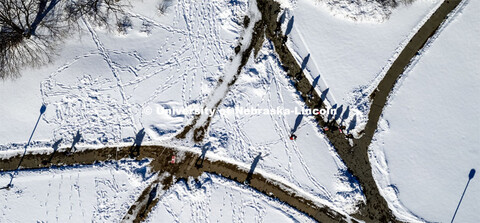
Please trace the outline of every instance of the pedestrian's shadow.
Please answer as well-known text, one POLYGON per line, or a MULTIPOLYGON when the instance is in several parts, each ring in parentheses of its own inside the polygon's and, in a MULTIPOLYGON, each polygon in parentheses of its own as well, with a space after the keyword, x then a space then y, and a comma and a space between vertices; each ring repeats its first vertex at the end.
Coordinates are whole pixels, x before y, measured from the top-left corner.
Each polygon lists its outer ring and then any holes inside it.
POLYGON ((310 52, 304 59, 302 62, 301 67, 302 72, 304 70, 305 70, 306 67, 309 61, 310 56, 310 52))
POLYGON ((292 16, 287 25, 286 32, 285 31, 285 36, 288 36, 291 32, 293 28, 294 18, 294 16, 292 16))
POLYGON ((299 125, 300 125, 303 118, 303 115, 301 114, 299 114, 296 119, 295 122, 293 129, 291 130, 291 134, 294 134, 298 129, 299 125))
POLYGON ((145 208, 140 215, 141 217, 145 217, 147 210, 149 210, 149 207, 152 203, 154 199, 157 195, 158 187, 160 185, 156 184, 149 193, 147 202, 145 208))
POLYGON ((130 158, 134 158, 140 155, 140 148, 144 138, 145 134, 144 128, 142 128, 136 135, 134 142, 130 150, 130 155, 129 153, 130 158))
POLYGON ((310 54, 308 54, 303 60, 301 66, 301 70, 295 75, 296 81, 300 81, 303 78, 302 73, 305 69, 308 63, 310 56, 310 54))
POLYGON ((343 112, 342 118, 340 122, 341 123, 343 123, 347 118, 348 120, 350 110, 348 105, 347 108, 346 107, 344 114, 343 112))
POLYGON ((60 143, 61 143, 63 139, 61 139, 57 140, 52 146, 53 150, 53 152, 50 156, 48 160, 43 160, 42 163, 44 165, 48 165, 50 163, 57 151, 60 143))
POLYGON ((308 95, 314 94, 312 93, 314 92, 316 85, 317 85, 320 78, 320 75, 319 75, 313 80, 311 88, 308 93, 308 95))
MULTIPOLYGON (((328 112, 327 121, 330 121, 333 117, 334 119, 334 116, 329 110, 328 112)), ((334 104, 331 108, 331 110, 336 110, 337 108, 337 104, 334 104)), ((334 121, 333 119, 332 121, 334 121)))
POLYGON ((325 100, 327 95, 329 91, 329 88, 328 88, 324 90, 321 95, 320 98, 322 102, 325 100))
POLYGON ((286 18, 286 14, 287 10, 284 10, 282 14, 279 19, 279 23, 282 24, 284 23, 286 18))
POLYGON ((476 171, 475 169, 471 169, 468 176, 468 180, 466 185, 459 202, 452 218, 451 223, 453 223, 456 216, 458 210, 465 194, 469 185, 470 181, 474 178, 476 171))
POLYGON ((77 150, 76 145, 80 140, 82 137, 82 136, 79 131, 78 129, 75 136, 74 136, 72 144, 70 148, 67 152, 67 155, 70 155, 77 150))
POLYGON ((261 158, 262 153, 259 153, 254 159, 249 171, 247 175, 247 177, 245 181, 245 184, 250 184, 250 182, 253 176, 254 171, 259 161, 262 157, 261 158))
POLYGON ((338 120, 340 117, 343 111, 343 105, 341 105, 341 106, 337 108, 336 113, 334 117, 335 120, 338 120))
POLYGON ((211 146, 210 142, 206 144, 202 147, 202 149, 201 154, 196 161, 195 165, 197 168, 201 168, 203 167, 203 163, 205 159, 207 151, 209 150, 211 146))
POLYGON ((350 122, 348 129, 348 131, 349 131, 353 130, 356 126, 357 118, 355 114, 354 116, 350 122))

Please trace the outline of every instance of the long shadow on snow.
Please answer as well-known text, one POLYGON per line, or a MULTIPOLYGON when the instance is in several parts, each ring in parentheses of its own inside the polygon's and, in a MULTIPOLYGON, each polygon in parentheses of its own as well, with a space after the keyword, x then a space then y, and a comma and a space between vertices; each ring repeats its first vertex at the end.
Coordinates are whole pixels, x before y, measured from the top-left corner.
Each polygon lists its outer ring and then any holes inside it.
POLYGON ((458 211, 464 196, 466 192, 470 182, 474 177, 475 175, 475 171, 476 173, 475 169, 471 169, 469 174, 468 176, 468 180, 466 185, 459 202, 452 218, 451 223, 453 223, 456 216, 457 212, 458 211))

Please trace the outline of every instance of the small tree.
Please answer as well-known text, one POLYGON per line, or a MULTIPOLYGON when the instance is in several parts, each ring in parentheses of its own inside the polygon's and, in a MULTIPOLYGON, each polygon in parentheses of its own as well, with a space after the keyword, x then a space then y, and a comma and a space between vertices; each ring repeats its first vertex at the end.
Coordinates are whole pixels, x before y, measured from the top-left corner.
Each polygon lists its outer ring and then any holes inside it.
POLYGON ((170 0, 160 0, 160 1, 157 6, 158 12, 163 15, 171 4, 172 4, 172 1, 170 0))
POLYGON ((117 20, 117 31, 122 34, 127 34, 128 31, 127 30, 132 28, 132 22, 130 18, 126 16, 123 16, 121 19, 117 20))

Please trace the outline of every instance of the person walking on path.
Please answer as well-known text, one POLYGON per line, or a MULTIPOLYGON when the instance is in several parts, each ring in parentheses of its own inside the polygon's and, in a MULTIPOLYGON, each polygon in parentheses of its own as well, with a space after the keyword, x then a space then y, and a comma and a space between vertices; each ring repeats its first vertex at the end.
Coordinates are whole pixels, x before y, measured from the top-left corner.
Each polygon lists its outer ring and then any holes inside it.
POLYGON ((290 140, 296 140, 297 138, 297 136, 296 135, 292 133, 290 137, 290 140))

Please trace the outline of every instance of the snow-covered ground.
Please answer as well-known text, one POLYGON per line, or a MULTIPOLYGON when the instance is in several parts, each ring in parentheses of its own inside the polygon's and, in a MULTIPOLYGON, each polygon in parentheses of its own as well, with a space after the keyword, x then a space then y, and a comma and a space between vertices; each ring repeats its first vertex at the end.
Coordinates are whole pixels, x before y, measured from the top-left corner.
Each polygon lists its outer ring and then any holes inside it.
MULTIPOLYGON (((157 0, 143 0, 127 10, 133 25, 123 35, 114 30, 108 31, 83 21, 81 35, 74 34, 61 45, 52 63, 42 67, 25 69, 19 79, 0 82, 0 150, 22 149, 27 142, 38 118, 40 106, 44 103, 48 106, 36 129, 30 149, 46 148, 59 139, 63 139, 61 146, 69 146, 78 130, 82 136, 81 145, 85 147, 131 143, 136 133, 144 127, 146 132, 145 143, 175 145, 199 151, 205 148, 216 158, 243 163, 247 168, 259 154, 258 170, 291 184, 316 198, 318 202, 348 213, 355 212, 354 203, 363 199, 358 185, 346 172, 346 168, 309 115, 300 118, 297 114, 227 114, 220 110, 247 108, 301 110, 304 105, 285 76, 270 42, 265 41, 257 59, 251 57, 235 84, 229 90, 219 107, 220 111, 214 116, 204 145, 194 145, 190 140, 172 141, 173 136, 193 119, 193 114, 167 114, 165 109, 200 108, 221 92, 214 94, 220 78, 229 75, 235 67, 234 47, 249 40, 242 25, 245 14, 254 19, 251 1, 207 1, 175 0, 163 15, 155 11, 157 0), (298 137, 294 142, 288 138, 298 119, 299 123, 295 132, 298 137)), ((431 204, 414 202, 416 185, 425 190, 437 182, 426 180, 433 175, 423 176, 424 183, 418 185, 410 172, 419 170, 446 172, 445 168, 429 169, 422 165, 431 165, 434 160, 431 154, 455 167, 449 176, 454 181, 438 181, 437 190, 445 203, 457 200, 471 168, 465 159, 479 157, 475 149, 460 151, 478 142, 473 120, 480 120, 475 109, 468 109, 475 97, 463 98, 478 87, 478 68, 455 59, 467 55, 478 55, 478 44, 470 40, 467 46, 455 33, 473 36, 478 33, 478 26, 467 24, 475 20, 474 13, 457 15, 442 34, 450 38, 440 36, 403 80, 383 119, 401 126, 392 125, 376 136, 377 141, 372 147, 383 165, 383 148, 389 165, 376 166, 377 179, 400 216, 408 219, 409 211, 428 220, 447 219, 420 206, 431 204), (389 182, 380 180, 380 172, 388 175, 400 191, 400 200, 408 210, 403 210, 397 198, 388 191, 389 182), (426 96, 432 96, 443 105, 455 104, 439 112, 423 101, 432 100, 426 96), (410 170, 404 171, 405 154, 395 155, 394 152, 405 152, 409 148, 418 148, 408 153, 408 159, 418 159, 418 163, 406 163, 410 170), (402 118, 400 109, 409 108, 409 116, 423 122, 402 118), (443 187, 461 187, 447 196, 443 187), (409 139, 412 144, 404 148, 400 143, 402 138, 409 139), (402 130, 420 124, 422 129, 408 132, 402 130), (419 154, 426 147, 439 149, 419 154), (457 155, 464 166, 453 163, 457 155), (440 61, 450 60, 449 65, 442 67, 440 61), (429 147, 442 134, 441 141, 429 147), (417 133, 425 138, 413 138, 417 133), (438 82, 434 85, 427 84, 434 80, 438 82), (424 92, 437 92, 440 96, 424 92), (449 140, 452 130, 455 137, 449 140), (457 31, 447 31, 456 27, 457 31)), ((310 53, 306 69, 312 80, 320 75, 317 90, 323 92, 328 89, 327 99, 330 104, 350 111, 348 121, 354 119, 361 124, 368 109, 367 96, 413 33, 439 4, 439 0, 418 0, 409 6, 402 5, 390 12, 374 3, 363 5, 361 11, 351 5, 344 8, 312 0, 282 0, 282 6, 287 7, 284 29, 293 21, 288 43, 300 63, 310 53)), ((32 205, 41 206, 30 216, 18 216, 18 221, 44 220, 67 221, 71 218, 104 221, 120 219, 145 183, 129 173, 108 167, 72 168, 36 171, 22 171, 15 181, 15 189, 2 192, 3 219, 12 221, 11 216, 21 212, 21 205, 34 197, 32 205), (101 208, 117 200, 110 213, 101 208), (59 198, 51 203, 51 197, 59 198)), ((307 217, 252 190, 215 176, 203 175, 199 183, 177 183, 164 196, 148 220, 168 218, 192 221, 205 219, 248 222, 253 221, 310 221, 307 217)), ((473 208, 470 195, 478 186, 473 179, 458 215, 459 220, 465 207, 473 208)), ((450 205, 435 210, 447 215, 450 205)), ((469 3, 465 9, 478 8, 478 3, 469 3)), ((425 202, 441 205, 437 200, 424 198, 425 202)), ((8 175, 2 175, 0 184, 9 180, 8 175)))
MULTIPOLYGON (((33 139, 36 147, 49 147, 48 143, 63 139, 62 146, 69 146, 78 130, 82 136, 81 146, 133 142, 133 136, 144 127, 147 134, 144 142, 169 144, 175 134, 191 121, 193 115, 170 115, 163 112, 165 108, 198 108, 211 100, 217 87, 217 80, 221 77, 228 77, 230 69, 236 70, 235 63, 228 60, 234 56, 233 48, 240 41, 245 44, 249 39, 242 27, 243 16, 248 15, 253 20, 251 2, 239 1, 232 3, 221 1, 204 2, 181 0, 174 1, 164 15, 155 14, 151 10, 156 1, 146 1, 128 10, 134 27, 125 34, 112 33, 85 23, 81 37, 67 40, 53 64, 34 70, 25 70, 19 79, 2 83, 0 98, 5 103, 1 111, 0 121, 13 127, 0 129, 0 144, 5 149, 21 149, 28 139, 39 114, 38 110, 43 101, 48 107, 36 130, 33 139), (18 97, 11 96, 21 85, 24 90, 18 93, 18 97)), ((294 127, 298 115, 230 115, 219 112, 213 119, 206 146, 216 155, 249 165, 258 154, 263 153, 258 167, 316 196, 321 203, 331 205, 347 212, 355 211, 354 203, 362 199, 358 184, 352 180, 343 164, 309 117, 303 117, 296 133, 299 137, 296 142, 289 140, 290 132, 294 127)), ((281 69, 269 42, 265 42, 256 62, 252 57, 235 84, 224 99, 220 109, 259 108, 301 109, 303 105, 281 69)), ((180 143, 185 147, 193 147, 189 141, 180 143)))
MULTIPOLYGON (((0 197, 1 215, 0 222, 119 222, 131 205, 137 198, 145 187, 148 180, 148 173, 145 177, 146 169, 145 164, 132 162, 128 163, 99 165, 86 167, 74 167, 33 171, 20 171, 13 181, 14 187, 8 190, 1 190, 0 197)), ((0 185, 6 185, 10 179, 10 174, 0 174, 0 185)))
POLYGON ((222 1, 200 2, 183 0, 173 2, 164 15, 158 15, 155 8, 157 1, 145 1, 128 10, 133 26, 126 34, 118 34, 115 30, 109 31, 84 23, 80 39, 75 33, 62 45, 53 63, 40 68, 23 70, 21 79, 2 81, 0 91, 2 104, 0 122, 10 127, 0 129, 0 144, 17 143, 26 142, 38 117, 40 105, 44 102, 47 106, 47 110, 35 133, 34 141, 52 141, 63 137, 66 142, 71 141, 76 131, 80 129, 84 143, 94 143, 119 142, 129 137, 133 137, 140 129, 145 127, 149 135, 162 135, 162 131, 177 130, 192 117, 174 118, 143 117, 142 109, 154 104, 177 103, 182 107, 192 104, 201 104, 206 96, 211 92, 227 60, 231 56, 242 26, 241 22, 248 6, 244 1, 231 4, 222 1))
POLYGON ((196 181, 190 179, 187 181, 181 181, 173 186, 166 192, 159 197, 159 202, 153 209, 146 222, 253 222, 315 222, 314 220, 284 204, 270 198, 244 185, 239 184, 214 175, 204 174, 196 181))
MULTIPOLYGON (((336 6, 329 10, 322 1, 306 0, 298 0, 286 14, 284 28, 289 35, 289 46, 295 53, 300 65, 308 55, 310 55, 306 68, 307 74, 312 80, 320 76, 317 87, 322 93, 328 89, 327 98, 331 105, 343 106, 343 112, 348 106, 350 113, 347 123, 355 117, 356 125, 360 129, 366 120, 369 109, 368 96, 384 75, 390 65, 410 39, 442 1, 438 0, 417 0, 407 5, 401 4, 390 13, 387 20, 381 19, 373 15, 367 20, 354 21, 348 16, 342 16, 356 14, 348 8, 336 6), (288 23, 294 25, 289 28, 288 23)), ((372 2, 362 16, 371 12, 383 13, 383 8, 372 2)))
POLYGON ((379 124, 380 129, 375 136, 375 140, 371 146, 370 158, 373 164, 375 177, 385 196, 395 210, 403 216, 409 213, 427 221, 440 222, 450 222, 454 214, 468 180, 471 169, 475 169, 477 173, 469 183, 462 202, 455 217, 455 222, 477 222, 480 218, 480 183, 478 173, 480 169, 480 152, 478 148, 480 137, 478 130, 480 123, 480 65, 480 45, 478 41, 480 30, 478 15, 480 5, 479 1, 465 1, 460 9, 444 25, 440 33, 415 60, 399 81, 379 124))
POLYGON ((346 175, 346 168, 326 139, 319 131, 316 123, 311 116, 294 114, 295 110, 300 111, 305 107, 298 97, 295 90, 286 77, 286 73, 282 70, 274 53, 272 43, 265 41, 256 61, 252 60, 245 66, 244 71, 219 108, 220 112, 212 121, 209 142, 210 150, 225 157, 250 164, 256 156, 261 154, 261 158, 257 168, 276 175, 317 196, 320 202, 335 205, 349 212, 353 212, 355 203, 362 199, 359 186, 346 175), (275 110, 279 108, 291 111, 293 114, 234 114, 221 112, 235 107, 240 108, 253 108, 275 110), (295 141, 289 139, 291 132, 297 126, 295 133, 298 137, 295 141))

